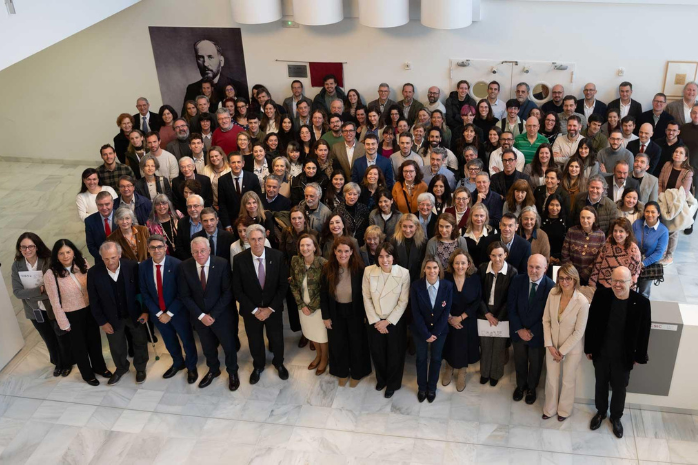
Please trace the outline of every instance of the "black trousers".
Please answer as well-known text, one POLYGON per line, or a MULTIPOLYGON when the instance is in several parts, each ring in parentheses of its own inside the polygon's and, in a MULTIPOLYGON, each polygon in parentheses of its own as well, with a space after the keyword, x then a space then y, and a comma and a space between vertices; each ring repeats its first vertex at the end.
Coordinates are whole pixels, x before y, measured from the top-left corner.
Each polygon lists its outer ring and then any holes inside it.
POLYGON ((406 331, 404 319, 400 319, 397 325, 388 325, 388 334, 382 334, 372 325, 368 325, 368 340, 372 359, 378 385, 386 386, 388 390, 396 390, 400 389, 403 376, 405 359, 406 339, 406 331))
POLYGON ((105 373, 107 369, 102 352, 100 329, 93 317, 89 307, 75 311, 65 312, 71 327, 68 333, 73 357, 77 364, 82 377, 85 380, 95 379, 95 373, 105 373))
POLYGON ((512 343, 513 347, 517 387, 521 389, 526 388, 530 390, 535 390, 539 382, 545 357, 545 347, 531 347, 523 342, 518 341, 512 343))
POLYGON ((58 369, 62 370, 71 368, 74 364, 73 357, 71 352, 69 336, 65 334, 61 336, 57 335, 53 327, 54 323, 49 321, 47 312, 42 312, 44 317, 44 321, 40 323, 35 320, 30 320, 46 345, 50 356, 50 362, 58 369))
POLYGON ((263 370, 266 364, 266 352, 264 340, 264 330, 266 327, 266 334, 273 356, 272 364, 276 367, 282 366, 284 359, 284 350, 283 327, 282 312, 277 310, 270 315, 265 321, 258 320, 254 315, 250 314, 244 317, 245 330, 247 334, 250 352, 252 356, 254 369, 263 370))
POLYGON ((148 338, 147 331, 144 324, 135 323, 130 318, 121 319, 121 324, 118 330, 114 326, 114 334, 107 334, 110 351, 115 364, 117 373, 123 374, 129 371, 130 367, 130 363, 127 358, 128 354, 126 331, 128 328, 132 337, 132 345, 134 352, 134 366, 137 371, 145 371, 149 357, 147 343, 148 345, 148 338))
POLYGON ((196 319, 194 325, 199 336, 208 369, 215 372, 220 370, 220 362, 218 356, 218 348, 219 344, 223 347, 226 369, 229 375, 237 373, 238 369, 236 340, 238 315, 231 310, 219 316, 211 326, 204 325, 200 320, 196 319))
POLYGON ((595 405, 598 412, 603 414, 607 413, 609 405, 608 399, 609 389, 609 383, 612 390, 610 409, 610 419, 620 419, 623 415, 626 393, 626 389, 629 382, 630 371, 625 368, 621 360, 609 357, 604 357, 603 355, 593 359, 596 380, 595 387, 595 405))
MULTIPOLYGON (((364 319, 357 316, 344 317, 337 315, 332 315, 332 329, 328 330, 329 356, 330 374, 342 378, 352 377, 356 381, 372 373, 367 332, 364 323, 364 319)), ((344 304, 338 303, 337 306, 347 305, 350 309, 352 304, 344 304)), ((347 310, 343 314, 349 314, 352 310, 347 310)))
POLYGON ((299 314, 299 310, 294 297, 289 286, 287 293, 286 299, 288 314, 289 323, 291 331, 296 332, 301 331, 302 327, 301 329, 299 314))

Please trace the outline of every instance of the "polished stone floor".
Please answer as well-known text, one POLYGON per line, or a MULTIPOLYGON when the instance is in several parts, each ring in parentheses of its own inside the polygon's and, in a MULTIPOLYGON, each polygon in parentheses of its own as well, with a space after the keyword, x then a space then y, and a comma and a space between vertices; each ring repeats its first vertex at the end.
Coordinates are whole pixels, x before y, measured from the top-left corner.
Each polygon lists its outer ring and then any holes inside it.
MULTIPOLYGON (((305 368, 315 353, 296 348, 297 335, 286 332, 286 364, 291 374, 289 381, 280 381, 273 368, 265 370, 259 384, 252 386, 246 381, 252 368, 243 329, 239 330, 244 345, 239 354, 241 386, 235 394, 228 391, 224 375, 204 390, 187 384, 183 373, 167 381, 160 376, 172 363, 161 342, 157 347, 161 359, 156 361, 151 348, 147 382, 137 387, 131 375, 112 388, 103 383, 95 389, 82 382, 76 370, 67 378, 52 378, 45 347, 15 300, 14 305, 27 345, 0 374, 0 464, 149 464, 153 463, 258 464, 437 464, 500 463, 523 464, 612 464, 698 463, 698 416, 629 409, 623 418, 626 437, 619 441, 612 434, 608 421, 596 433, 587 429, 594 407, 577 404, 573 415, 564 423, 540 420, 542 391, 535 406, 512 402, 512 362, 498 387, 479 386, 476 366, 469 368, 467 390, 458 394, 453 384, 440 388, 435 403, 417 403, 414 359, 408 356, 403 386, 389 401, 374 390, 375 377, 364 380, 355 388, 339 388, 335 379, 327 374, 317 377, 305 368)), ((84 234, 73 204, 83 166, 46 165, 4 162, 0 175, 0 263, 7 284, 16 236, 27 229, 36 232, 50 245, 60 237, 69 237, 84 249, 84 234)), ((681 237, 675 265, 667 269, 668 281, 653 290, 653 298, 694 302, 698 292, 698 278, 691 275, 698 235, 681 237)), ((112 366, 105 338, 104 351, 108 365, 112 366)), ((199 373, 206 373, 202 358, 199 373)))

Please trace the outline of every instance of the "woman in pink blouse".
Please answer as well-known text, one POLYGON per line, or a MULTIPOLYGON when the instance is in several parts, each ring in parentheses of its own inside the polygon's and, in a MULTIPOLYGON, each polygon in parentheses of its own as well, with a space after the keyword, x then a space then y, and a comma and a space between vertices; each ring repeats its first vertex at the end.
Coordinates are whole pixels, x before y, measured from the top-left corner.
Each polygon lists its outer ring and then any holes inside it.
POLYGON ((73 243, 66 239, 61 239, 54 244, 51 256, 51 265, 44 277, 44 285, 53 309, 59 328, 65 331, 70 339, 72 353, 83 379, 92 386, 99 386, 99 382, 95 376, 95 372, 108 379, 113 375, 107 368, 102 354, 101 337, 99 328, 90 311, 87 289, 87 273, 88 265, 81 253, 73 243))

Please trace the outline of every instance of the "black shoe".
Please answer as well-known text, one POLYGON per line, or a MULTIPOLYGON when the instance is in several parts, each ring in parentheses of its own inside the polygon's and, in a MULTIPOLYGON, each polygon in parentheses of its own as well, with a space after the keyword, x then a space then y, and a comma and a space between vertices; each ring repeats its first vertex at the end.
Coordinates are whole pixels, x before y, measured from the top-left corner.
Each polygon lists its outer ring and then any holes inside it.
POLYGON ((127 352, 129 358, 134 358, 134 350, 132 345, 129 345, 127 352))
POLYGON ((480 378, 480 384, 482 385, 486 384, 489 380, 490 379, 482 376, 480 378))
POLYGON ((424 391, 418 391, 417 398, 418 396, 418 401, 421 403, 426 399, 427 395, 428 394, 424 391))
POLYGON ((408 341, 407 347, 407 351, 409 355, 414 356, 416 353, 416 348, 414 342, 412 338, 411 337, 408 341))
POLYGON ((108 381, 107 384, 111 386, 117 384, 120 380, 122 377, 124 373, 119 373, 117 372, 113 374, 108 381))
POLYGON ((427 393, 426 397, 428 402, 431 403, 435 400, 436 394, 436 392, 427 392, 427 393))
POLYGON ((177 374, 177 372, 183 369, 185 367, 177 367, 173 364, 163 375, 164 380, 165 379, 169 379, 173 377, 177 374))
POLYGON ((526 396, 525 400, 526 404, 531 405, 535 403, 537 398, 536 391, 531 389, 529 389, 526 394, 526 396))
POLYGON ((384 394, 384 397, 387 398, 391 398, 394 394, 395 391, 393 390, 387 389, 384 394))
POLYGON ((107 370, 99 375, 103 376, 101 377, 107 378, 111 378, 113 375, 113 373, 109 370, 107 370))
POLYGON ((375 389, 378 391, 382 391, 386 386, 387 385, 377 383, 375 389))
POLYGON ((496 379, 491 379, 489 380, 490 386, 494 387, 498 384, 498 380, 496 379))
POLYGON ((252 372, 249 379, 250 384, 254 385, 255 384, 259 382, 261 374, 264 370, 265 369, 258 369, 254 368, 252 372))
POLYGON ((517 402, 522 400, 524 396, 524 388, 521 388, 517 387, 514 392, 513 395, 513 400, 517 402))
MULTIPOLYGON (((691 227, 684 230, 684 234, 687 235, 688 235, 692 234, 693 230, 693 224, 691 227)), ((622 427, 621 429, 621 437, 622 435, 622 427)))
POLYGON ((61 371, 62 371, 60 368, 56 367, 53 372, 53 376, 55 377, 59 377, 61 375, 61 371))
POLYGON ((302 348, 306 347, 309 341, 305 336, 301 336, 298 345, 299 348, 302 348))
POLYGON ((146 372, 144 371, 137 371, 136 376, 136 384, 142 384, 145 382, 146 378, 146 372))
POLYGON ((623 437, 623 427, 620 419, 611 419, 613 433, 619 439, 623 437))
POLYGON ((606 417, 606 415, 601 413, 597 412, 591 420, 590 425, 590 429, 593 430, 597 430, 600 426, 602 422, 606 417))
POLYGON ((214 372, 210 370, 209 371, 205 376, 204 376, 199 384, 199 388, 203 388, 207 387, 212 383, 213 379, 217 377, 221 374, 220 370, 214 372))
POLYGON ((276 367, 279 376, 281 380, 288 380, 289 376, 289 372, 283 364, 277 367, 276 367))
POLYGON ((72 365, 71 367, 61 370, 61 375, 62 377, 66 377, 69 376, 72 371, 72 365))
POLYGON ((188 384, 193 384, 197 381, 198 377, 198 372, 195 368, 194 370, 188 370, 187 379, 188 384))
POLYGON ((229 390, 231 391, 235 391, 239 388, 240 384, 240 380, 237 372, 234 373, 230 374, 229 375, 229 390))
POLYGON ((94 378, 90 380, 85 380, 86 383, 92 386, 99 386, 100 382, 95 378, 94 378))

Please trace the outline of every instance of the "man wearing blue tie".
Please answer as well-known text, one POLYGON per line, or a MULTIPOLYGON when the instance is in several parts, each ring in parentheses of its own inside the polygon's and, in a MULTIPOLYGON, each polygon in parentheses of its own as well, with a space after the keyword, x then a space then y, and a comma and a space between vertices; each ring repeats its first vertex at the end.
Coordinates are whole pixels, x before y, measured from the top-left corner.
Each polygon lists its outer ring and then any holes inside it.
POLYGON ((187 379, 189 384, 193 384, 198 378, 197 366, 198 356, 188 312, 183 306, 177 291, 177 279, 181 261, 166 254, 167 248, 164 236, 157 234, 152 234, 148 239, 148 250, 151 257, 139 264, 139 271, 140 289, 144 304, 147 308, 161 335, 166 347, 172 358, 173 362, 172 366, 163 374, 163 378, 168 379, 174 377, 176 373, 186 367, 188 372, 187 379), (183 346, 186 359, 181 355, 183 346))

